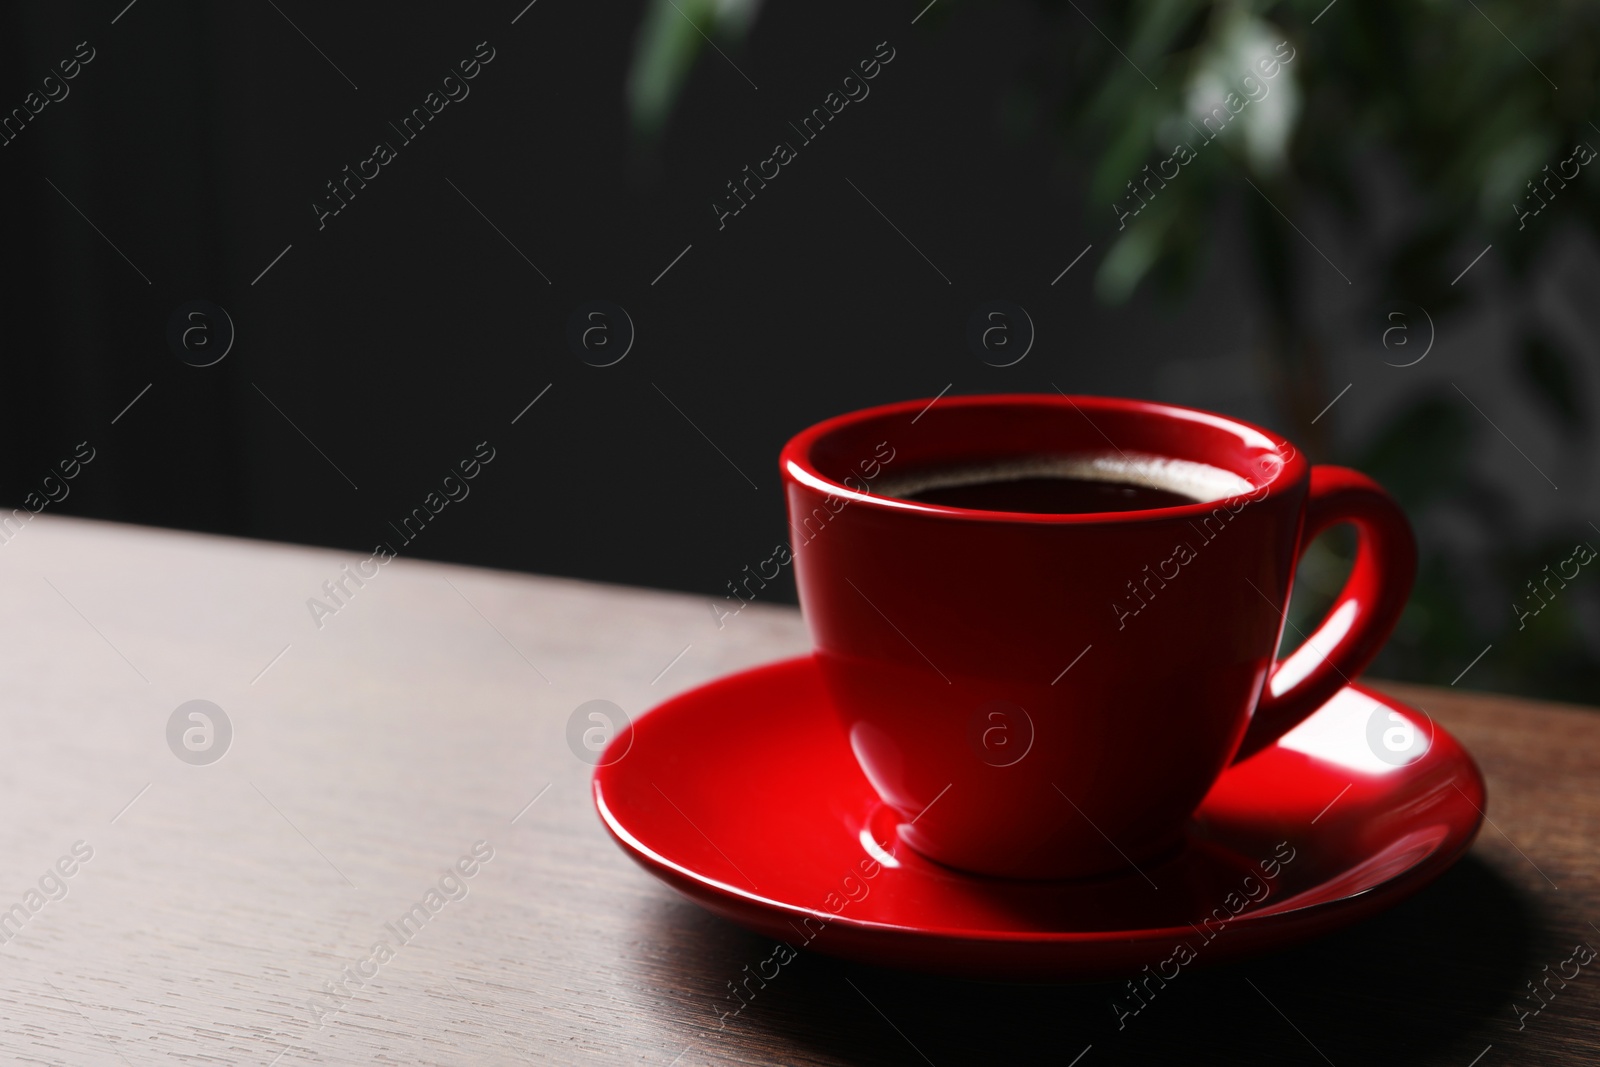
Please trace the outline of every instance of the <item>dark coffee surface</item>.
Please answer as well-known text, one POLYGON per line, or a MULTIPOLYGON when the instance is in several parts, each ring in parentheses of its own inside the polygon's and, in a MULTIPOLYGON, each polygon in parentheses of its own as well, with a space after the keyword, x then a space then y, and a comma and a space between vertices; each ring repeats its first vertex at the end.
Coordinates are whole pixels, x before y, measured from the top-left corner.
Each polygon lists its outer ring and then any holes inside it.
POLYGON ((935 505, 983 510, 1055 514, 1134 511, 1185 505, 1197 502, 1195 497, 1164 489, 1126 483, 1055 476, 1034 476, 931 488, 907 495, 906 499, 935 505))

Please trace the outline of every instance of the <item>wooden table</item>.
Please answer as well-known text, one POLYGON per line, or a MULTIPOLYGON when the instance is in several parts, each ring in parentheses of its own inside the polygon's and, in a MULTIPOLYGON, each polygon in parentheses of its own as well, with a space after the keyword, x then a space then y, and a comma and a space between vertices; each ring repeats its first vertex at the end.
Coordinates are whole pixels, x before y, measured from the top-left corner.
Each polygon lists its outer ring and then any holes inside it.
POLYGON ((1600 948, 1594 854, 1600 839, 1600 716, 1581 710, 1440 689, 1393 687, 1424 706, 1474 751, 1489 779, 1492 819, 1466 861, 1425 893, 1375 921, 1293 952, 1209 972, 1118 1034, 1108 986, 1022 987, 933 979, 804 956, 719 1034, 718 1013, 727 981, 767 952, 766 942, 702 913, 635 867, 606 837, 589 803, 588 768, 567 746, 566 722, 579 703, 605 697, 631 712, 724 673, 808 647, 797 612, 753 605, 719 631, 704 599, 403 560, 386 563, 317 624, 307 603, 363 556, 41 516, 1 545, 4 756, 0 761, 0 1059, 27 1064, 577 1063, 1004 1064, 1033 1062, 1263 1064, 1576 1064, 1600 1061, 1600 960, 1586 967, 1519 1031, 1513 1001, 1584 942, 1600 948), (168 719, 190 699, 214 701, 234 730, 224 759, 192 766, 168 747, 168 719), (389 928, 419 902, 428 906, 402 939, 389 928), (334 982, 343 989, 315 1010, 307 1002, 334 982), (378 961, 377 941, 400 946, 378 961))

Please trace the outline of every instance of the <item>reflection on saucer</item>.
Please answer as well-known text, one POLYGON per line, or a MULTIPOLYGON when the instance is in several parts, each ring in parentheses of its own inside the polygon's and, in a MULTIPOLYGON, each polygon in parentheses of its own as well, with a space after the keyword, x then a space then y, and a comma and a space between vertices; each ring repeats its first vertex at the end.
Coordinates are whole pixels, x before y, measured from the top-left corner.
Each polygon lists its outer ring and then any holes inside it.
POLYGON ((1389 704, 1354 688, 1346 688, 1310 717, 1280 738, 1277 745, 1336 765, 1354 773, 1374 775, 1390 774, 1421 759, 1430 750, 1434 728, 1430 718, 1419 728, 1412 718, 1389 704))

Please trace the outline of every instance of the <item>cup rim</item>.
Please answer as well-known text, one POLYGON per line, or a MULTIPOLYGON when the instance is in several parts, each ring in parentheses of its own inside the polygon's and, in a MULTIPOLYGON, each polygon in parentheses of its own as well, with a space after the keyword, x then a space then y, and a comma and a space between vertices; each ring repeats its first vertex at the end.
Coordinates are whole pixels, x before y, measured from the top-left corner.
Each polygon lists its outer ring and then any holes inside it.
POLYGON ((1047 525, 1112 525, 1191 518, 1207 514, 1229 502, 1245 498, 1255 502, 1282 496, 1309 481, 1310 465, 1300 451, 1282 435, 1241 419, 1190 407, 1140 399, 1057 393, 980 394, 913 399, 860 409, 823 420, 798 433, 787 442, 780 453, 779 466, 783 480, 887 514, 912 514, 958 521, 1047 525), (1209 501, 1130 511, 1052 513, 1004 511, 946 506, 859 491, 825 475, 812 460, 813 449, 830 435, 874 421, 912 413, 914 422, 936 404, 959 408, 1027 406, 1073 410, 1087 418, 1086 411, 1113 411, 1187 421, 1238 434, 1247 446, 1261 447, 1263 455, 1277 454, 1283 462, 1253 491, 1209 501))

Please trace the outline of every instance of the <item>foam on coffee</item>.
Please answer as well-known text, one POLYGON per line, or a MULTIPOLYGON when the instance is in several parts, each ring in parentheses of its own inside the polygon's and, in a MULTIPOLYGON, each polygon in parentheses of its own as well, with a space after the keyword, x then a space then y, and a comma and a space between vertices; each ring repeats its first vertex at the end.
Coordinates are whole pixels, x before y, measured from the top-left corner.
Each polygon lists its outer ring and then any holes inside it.
POLYGON ((1070 455, 1019 457, 994 462, 935 468, 883 480, 873 491, 878 494, 906 499, 934 490, 1031 479, 1054 478, 1137 486, 1176 494, 1202 504, 1249 493, 1257 488, 1250 481, 1230 471, 1196 461, 1139 453, 1093 453, 1070 455))

